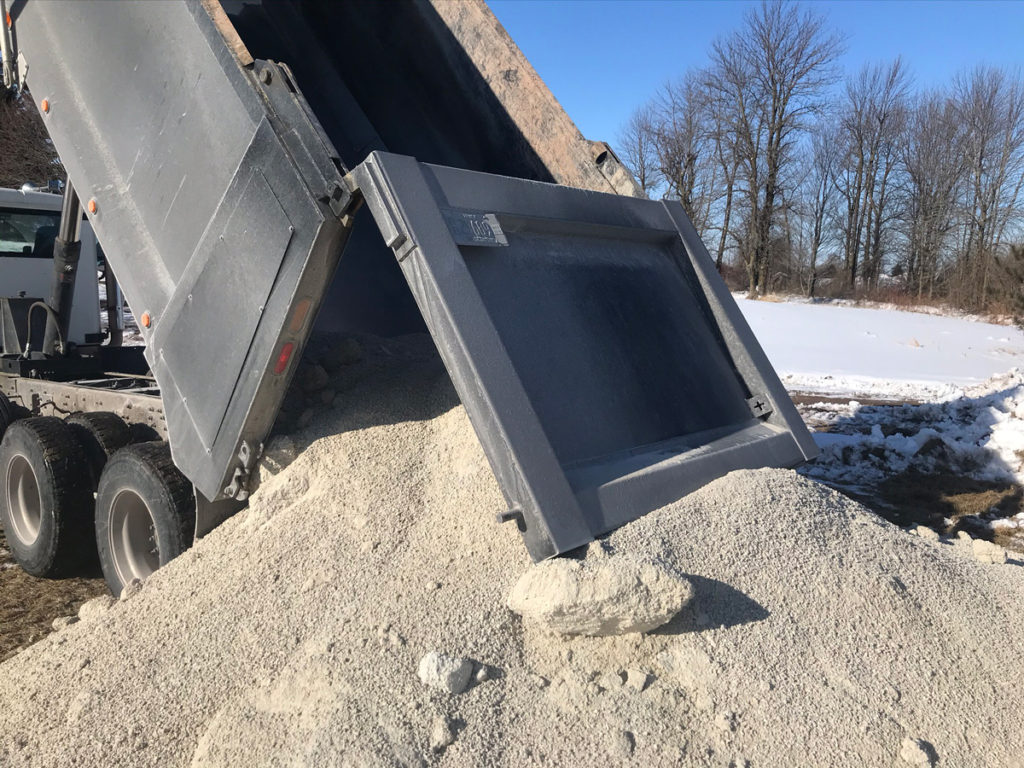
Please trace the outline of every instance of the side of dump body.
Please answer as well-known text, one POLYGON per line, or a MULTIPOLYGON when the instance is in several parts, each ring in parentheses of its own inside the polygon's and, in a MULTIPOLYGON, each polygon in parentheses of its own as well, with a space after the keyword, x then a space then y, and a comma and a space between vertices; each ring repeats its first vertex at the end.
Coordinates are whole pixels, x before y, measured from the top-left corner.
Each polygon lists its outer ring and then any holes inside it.
POLYGON ((161 391, 174 461, 208 500, 244 497, 246 476, 275 417, 290 375, 337 262, 348 229, 342 217, 350 196, 342 181, 343 166, 306 107, 287 70, 268 62, 246 62, 230 44, 230 25, 210 2, 113 3, 54 0, 12 4, 16 45, 29 61, 28 83, 35 98, 48 102, 43 119, 73 183, 88 207, 90 220, 137 316, 141 318, 147 358, 161 391))
POLYGON ((244 496, 245 479, 276 414, 315 317, 323 329, 392 334, 423 330, 423 321, 397 266, 364 213, 336 280, 331 281, 353 222, 341 176, 375 150, 397 151, 437 163, 630 194, 641 193, 605 145, 584 139, 481 0, 354 3, 326 0, 169 0, 159 3, 115 3, 98 0, 16 0, 10 7, 17 54, 28 61, 27 81, 35 101, 49 104, 43 119, 81 198, 97 205, 90 218, 136 314, 152 322, 142 330, 154 376, 161 388, 174 460, 208 500, 244 496))

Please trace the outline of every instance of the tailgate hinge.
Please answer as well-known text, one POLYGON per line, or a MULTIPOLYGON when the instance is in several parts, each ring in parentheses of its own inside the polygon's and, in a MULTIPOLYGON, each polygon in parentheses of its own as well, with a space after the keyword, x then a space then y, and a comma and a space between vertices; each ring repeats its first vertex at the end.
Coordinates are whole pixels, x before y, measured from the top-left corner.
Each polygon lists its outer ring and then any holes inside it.
POLYGON ((240 501, 245 501, 249 495, 247 487, 252 468, 262 450, 262 445, 259 451, 254 451, 246 440, 242 440, 237 457, 240 463, 234 470, 231 483, 224 490, 224 496, 240 501))

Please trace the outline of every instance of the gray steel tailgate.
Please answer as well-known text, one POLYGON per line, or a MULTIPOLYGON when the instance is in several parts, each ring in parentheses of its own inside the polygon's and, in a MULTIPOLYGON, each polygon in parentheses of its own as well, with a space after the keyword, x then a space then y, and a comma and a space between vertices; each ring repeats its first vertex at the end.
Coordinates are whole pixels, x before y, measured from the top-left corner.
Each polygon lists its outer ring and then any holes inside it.
POLYGON ((796 465, 816 454, 815 445, 679 204, 636 199, 425 164, 404 156, 375 152, 349 175, 350 185, 364 197, 388 245, 393 249, 475 428, 532 557, 539 559, 573 549, 736 468, 796 465))

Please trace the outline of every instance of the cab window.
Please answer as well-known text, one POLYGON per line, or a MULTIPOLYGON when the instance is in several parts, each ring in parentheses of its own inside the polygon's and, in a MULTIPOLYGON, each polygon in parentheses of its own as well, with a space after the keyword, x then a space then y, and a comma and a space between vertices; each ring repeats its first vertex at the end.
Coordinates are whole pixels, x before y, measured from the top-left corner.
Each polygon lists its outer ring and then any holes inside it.
POLYGON ((0 208, 0 257, 14 257, 51 259, 53 255, 53 244, 58 231, 60 212, 54 212, 20 209, 0 208))

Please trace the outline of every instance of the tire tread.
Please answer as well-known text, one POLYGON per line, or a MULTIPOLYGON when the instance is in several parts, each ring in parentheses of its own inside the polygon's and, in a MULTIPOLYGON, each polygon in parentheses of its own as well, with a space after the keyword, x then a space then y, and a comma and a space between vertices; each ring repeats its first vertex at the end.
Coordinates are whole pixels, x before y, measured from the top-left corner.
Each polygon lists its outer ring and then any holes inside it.
POLYGON ((109 510, 118 489, 126 484, 151 504, 150 511, 168 524, 168 513, 173 521, 168 535, 178 540, 161 543, 161 565, 191 547, 195 529, 195 499, 193 487, 173 462, 168 444, 164 440, 131 444, 115 452, 107 463, 98 489, 95 531, 103 571, 112 592, 117 595, 125 585, 121 583, 106 539, 109 523, 109 510), (156 479, 158 499, 148 495, 153 492, 151 479, 156 479), (144 482, 127 479, 149 476, 144 482), (143 488, 150 488, 149 492, 143 492, 143 488))
MULTIPOLYGON (((84 563, 95 558, 95 549, 88 544, 91 540, 93 502, 84 450, 71 430, 61 419, 54 417, 33 417, 19 420, 8 430, 3 442, 7 444, 13 429, 26 433, 39 447, 42 457, 42 466, 33 467, 39 483, 49 483, 53 489, 55 538, 56 545, 49 561, 30 571, 36 576, 51 577, 70 575, 78 571, 84 563)), ((5 461, 0 470, 1 475, 6 466, 5 461)), ((0 456, 6 452, 0 449, 0 456)))

